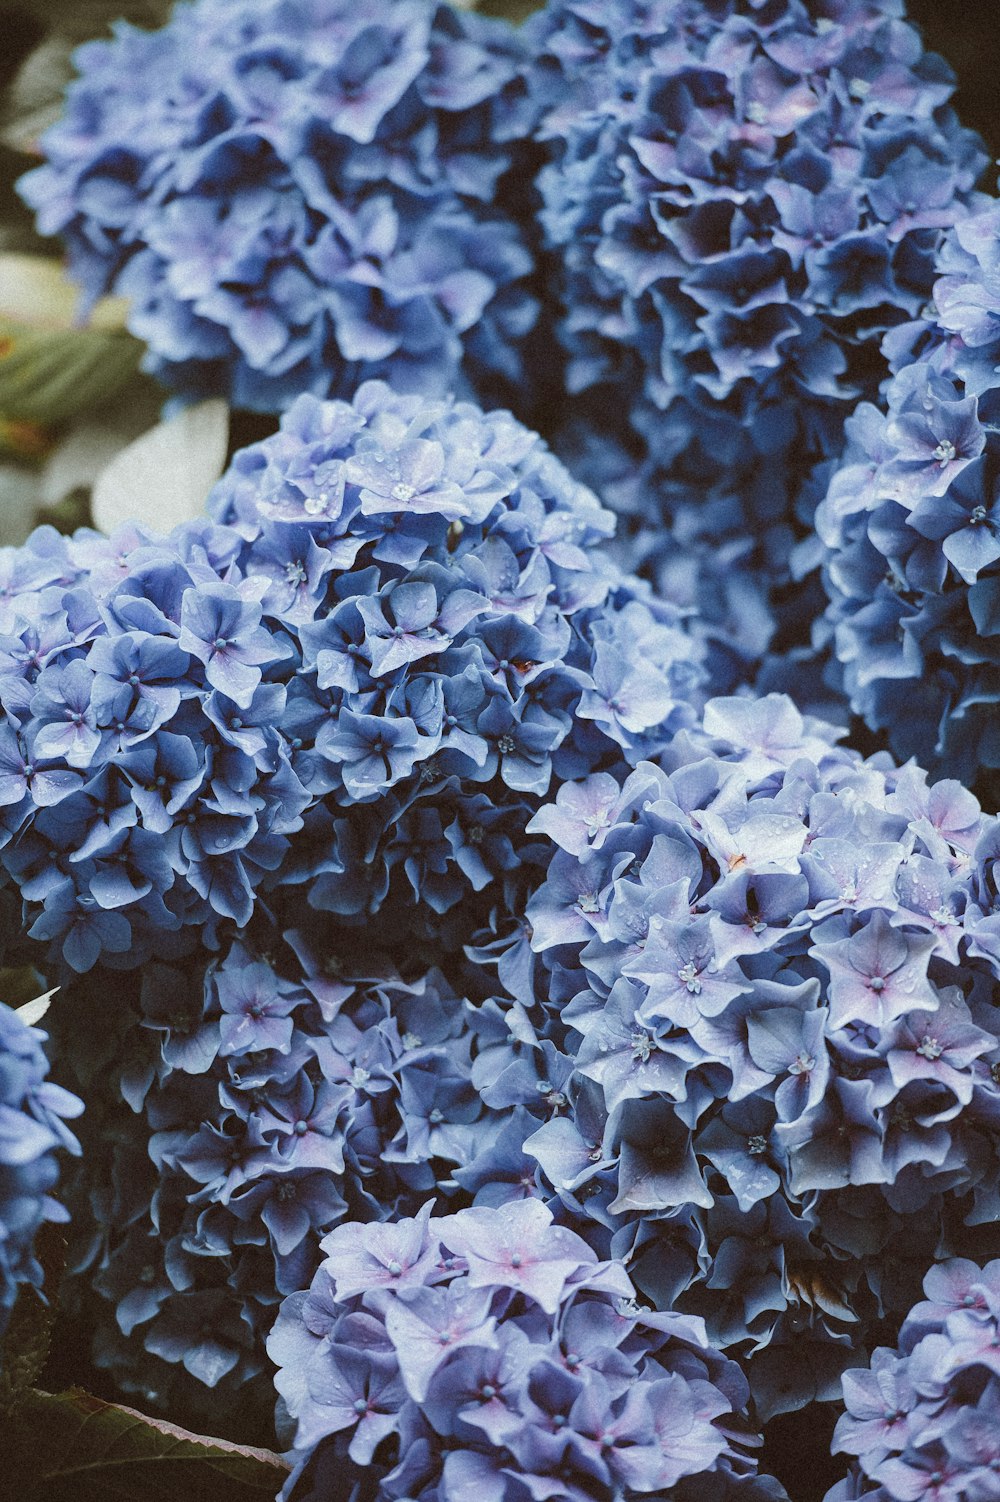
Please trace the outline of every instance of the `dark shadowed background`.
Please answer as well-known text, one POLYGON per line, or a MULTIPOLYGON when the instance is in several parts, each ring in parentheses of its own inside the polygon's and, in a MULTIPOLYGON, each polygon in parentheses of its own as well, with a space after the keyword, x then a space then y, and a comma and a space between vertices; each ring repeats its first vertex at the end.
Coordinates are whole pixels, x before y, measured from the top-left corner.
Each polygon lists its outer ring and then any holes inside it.
POLYGON ((960 80, 955 104, 964 123, 975 128, 983 135, 994 157, 1000 154, 1000 3, 996 0, 909 0, 908 12, 923 28, 928 44, 948 59, 960 80))

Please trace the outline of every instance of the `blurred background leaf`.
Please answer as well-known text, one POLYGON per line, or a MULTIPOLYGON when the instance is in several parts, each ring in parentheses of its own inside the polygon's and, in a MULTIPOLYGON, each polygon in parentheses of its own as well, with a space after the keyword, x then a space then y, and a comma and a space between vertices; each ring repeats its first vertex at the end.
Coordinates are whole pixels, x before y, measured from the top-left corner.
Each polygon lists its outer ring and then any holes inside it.
POLYGON ((0 1000, 15 1009, 26 1003, 30 1002, 39 995, 39 989, 43 982, 39 972, 31 965, 0 967, 0 1000))
MULTIPOLYGON (((82 327, 77 321, 78 292, 65 277, 60 260, 52 257, 0 252, 0 417, 9 424, 33 424, 50 429, 106 402, 136 378, 144 346, 124 329, 127 306, 122 299, 103 299, 82 327)), ((16 452, 16 444, 7 445, 16 452)))
POLYGON ((21 1502, 271 1502, 288 1475, 289 1466, 275 1454, 197 1435, 74 1389, 56 1396, 32 1391, 22 1399, 4 1430, 3 1495, 21 1502))
POLYGON ((12 1413, 21 1403, 39 1377, 46 1363, 58 1311, 59 1291, 65 1269, 67 1244, 60 1226, 49 1221, 40 1227, 35 1239, 34 1254, 42 1269, 42 1289, 38 1290, 27 1282, 21 1286, 0 1345, 0 1432, 7 1433, 12 1413))
POLYGON ((71 56, 76 44, 70 38, 60 35, 51 35, 44 38, 22 63, 8 89, 4 104, 1 140, 15 152, 32 153, 36 151, 38 140, 44 130, 59 116, 64 89, 72 76, 71 56))
MULTIPOLYGON (((66 278, 60 257, 7 252, 0 255, 0 317, 26 323, 38 328, 64 330, 76 324, 79 301, 79 290, 66 278)), ((105 298, 93 309, 86 322, 86 327, 107 332, 122 332, 124 328, 128 305, 123 298, 105 298)))
POLYGON ((8 422, 37 424, 53 428, 109 400, 136 375, 143 352, 142 346, 130 336, 89 329, 41 330, 26 324, 11 322, 0 317, 0 416, 8 422))
POLYGON ((18 4, 3 8, 3 25, 12 31, 15 48, 22 38, 28 41, 6 87, 1 117, 3 142, 18 152, 34 152, 41 132, 59 115, 64 90, 73 75, 72 52, 81 42, 104 35, 115 20, 122 19, 150 28, 163 24, 172 6, 164 0, 18 0, 18 4))
POLYGON ((479 0, 479 3, 473 3, 469 7, 485 14, 504 18, 519 24, 534 11, 541 8, 541 0, 479 0))
POLYGON ((172 0, 15 0, 14 4, 4 7, 10 14, 41 25, 43 29, 63 34, 78 42, 102 35, 115 20, 122 19, 139 26, 155 27, 163 23, 172 8, 172 0))
POLYGON ((223 471, 228 453, 229 413, 225 400, 212 399, 183 409, 146 432, 116 455, 95 481, 91 501, 92 520, 99 529, 109 533, 126 522, 137 517, 165 531, 203 513, 209 491, 223 471))

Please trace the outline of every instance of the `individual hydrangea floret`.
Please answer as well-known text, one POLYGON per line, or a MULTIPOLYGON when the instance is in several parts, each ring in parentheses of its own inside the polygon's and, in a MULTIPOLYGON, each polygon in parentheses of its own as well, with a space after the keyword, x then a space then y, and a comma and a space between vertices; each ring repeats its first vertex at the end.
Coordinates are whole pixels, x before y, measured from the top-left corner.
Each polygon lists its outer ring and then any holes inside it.
POLYGON ((527 77, 548 162, 539 175, 542 228, 558 267, 559 331, 568 352, 567 384, 587 415, 563 437, 564 452, 580 455, 579 471, 628 517, 629 567, 644 564, 671 599, 698 601, 716 626, 735 680, 766 652, 776 617, 781 628, 776 650, 807 641, 811 599, 788 589, 818 564, 814 549, 800 548, 824 485, 813 469, 841 452, 843 421, 860 396, 875 397, 886 368, 878 347, 886 330, 917 315, 932 290, 934 253, 943 230, 963 214, 986 160, 975 137, 960 128, 949 106, 953 76, 904 20, 901 0, 786 0, 772 5, 740 0, 553 0, 529 22, 536 59, 527 77))
POLYGON ((346 395, 363 377, 388 373, 411 389, 446 391, 464 376, 480 391, 523 379, 518 346, 534 321, 535 304, 524 288, 534 257, 509 203, 505 177, 518 155, 514 90, 525 54, 513 27, 424 0, 237 0, 201 0, 178 5, 164 29, 148 33, 120 23, 112 40, 89 42, 74 54, 79 76, 68 90, 63 117, 43 135, 45 163, 19 185, 45 235, 61 234, 88 304, 110 290, 130 298, 129 326, 148 346, 147 368, 186 393, 225 393, 239 406, 276 411, 302 391, 346 395))
POLYGON ((340 1225, 323 1241, 325 1259, 309 1290, 286 1299, 267 1348, 279 1368, 276 1384, 296 1427, 295 1470, 283 1496, 334 1497, 362 1475, 379 1501, 443 1502, 476 1496, 509 1502, 531 1495, 581 1502, 598 1494, 612 1502, 648 1495, 687 1496, 684 1479, 696 1477, 706 1496, 743 1495, 739 1480, 753 1481, 755 1436, 745 1414, 749 1394, 739 1369, 710 1348, 700 1320, 641 1309, 622 1265, 599 1261, 593 1250, 535 1199, 498 1209, 474 1208, 437 1218, 429 1205, 416 1217, 388 1226, 340 1225))
POLYGON ((853 1457, 850 1474, 827 1494, 827 1502, 863 1497, 892 1502, 984 1502, 1000 1493, 1000 1260, 983 1264, 958 1257, 933 1266, 924 1281, 925 1300, 910 1310, 895 1348, 880 1348, 873 1353, 870 1368, 846 1371, 842 1381, 846 1411, 837 1423, 833 1449, 853 1457))
POLYGON ((26 930, 76 972, 103 960, 120 968, 183 952, 200 929, 206 939, 249 922, 259 892, 295 884, 312 906, 354 925, 403 909, 401 939, 412 944, 416 908, 442 948, 442 915, 473 920, 461 904, 480 892, 488 905, 505 875, 527 874, 535 841, 524 829, 541 800, 565 780, 655 754, 693 714, 702 649, 685 616, 599 556, 613 520, 534 435, 503 411, 485 415, 471 404, 399 396, 371 381, 349 403, 300 397, 275 435, 239 454, 211 498, 210 515, 161 537, 137 523, 106 539, 85 530, 66 540, 45 527, 3 559, 7 581, 0 613, 0 859, 23 894, 26 930))
POLYGON ((852 708, 902 756, 913 754, 966 778, 1000 766, 996 711, 1000 582, 1000 442, 998 438, 1000 337, 1000 210, 992 206, 960 223, 941 250, 933 301, 922 320, 895 332, 888 346, 897 366, 880 407, 864 402, 847 424, 850 445, 817 513, 817 530, 824 548, 824 579, 831 602, 817 639, 830 635, 852 708))
POLYGON ((526 910, 537 969, 506 970, 508 1045, 479 1067, 493 1106, 527 1105, 519 1147, 539 1168, 537 1192, 557 1198, 564 1213, 591 1222, 595 1243, 627 1261, 634 1281, 655 1304, 704 1315, 714 1342, 747 1356, 757 1409, 763 1416, 835 1394, 844 1362, 905 1309, 938 1244, 958 1250, 977 1225, 994 1222, 1000 1205, 1000 1015, 995 1002, 999 965, 996 869, 1000 827, 957 782, 930 783, 919 769, 836 749, 827 727, 804 720, 790 701, 775 696, 710 700, 700 731, 680 733, 657 766, 641 764, 623 780, 595 776, 559 790, 531 825, 559 846, 526 910))
POLYGON ((77 1141, 64 1123, 82 1113, 83 1102, 48 1079, 49 1065, 42 1046, 46 1035, 23 1021, 16 1011, 0 1003, 0 1336, 4 1330, 19 1287, 24 1284, 43 1285, 43 1270, 33 1254, 34 1239, 43 1222, 65 1222, 68 1214, 51 1195, 59 1177, 58 1151, 80 1152, 77 1141))

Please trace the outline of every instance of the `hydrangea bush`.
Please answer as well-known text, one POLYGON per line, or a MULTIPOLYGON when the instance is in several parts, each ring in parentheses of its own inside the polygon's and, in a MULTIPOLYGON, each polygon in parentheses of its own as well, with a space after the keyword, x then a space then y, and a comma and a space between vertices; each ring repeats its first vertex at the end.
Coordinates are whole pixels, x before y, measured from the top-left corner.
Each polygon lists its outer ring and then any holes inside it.
POLYGON ((808 596, 793 614, 779 610, 791 581, 816 565, 815 549, 798 549, 824 485, 811 468, 839 454, 843 421, 860 395, 874 397, 885 368, 878 345, 886 330, 917 315, 929 295, 939 234, 962 213, 986 159, 948 106, 953 76, 940 58, 925 53, 898 0, 831 0, 760 5, 740 0, 552 0, 532 21, 530 85, 549 162, 539 176, 542 227, 559 269, 560 333, 569 353, 567 388, 584 399, 564 443, 611 502, 629 516, 630 563, 644 562, 668 597, 708 605, 737 675, 766 649, 777 609, 788 640, 808 638, 808 596))
POLYGON ((83 972, 99 960, 120 968, 174 955, 250 920, 259 891, 295 885, 314 907, 357 925, 380 912, 387 944, 394 920, 406 945, 425 919, 440 940, 442 915, 454 909, 460 938, 469 933, 461 902, 531 863, 528 818, 555 782, 654 753, 693 713, 702 647, 682 615, 602 559, 594 546, 611 531, 611 518, 534 435, 504 412, 487 415, 469 404, 399 396, 377 381, 361 387, 352 404, 300 397, 276 435, 240 453, 211 500, 210 516, 160 537, 137 524, 109 540, 85 531, 68 540, 45 528, 3 558, 6 586, 0 617, 0 858, 22 892, 27 932, 70 969, 83 972))
POLYGON ((519 345, 535 319, 535 304, 524 283, 534 264, 530 237, 512 216, 503 179, 519 155, 516 94, 525 56, 514 28, 425 0, 243 0, 236 15, 229 0, 178 4, 167 27, 152 34, 121 24, 113 40, 87 43, 75 54, 80 76, 68 91, 64 116, 44 134, 46 163, 21 180, 21 190, 44 234, 64 237, 72 271, 90 304, 112 289, 131 298, 130 328, 148 345, 147 368, 184 392, 228 394, 239 405, 273 412, 303 391, 350 395, 363 378, 391 372, 397 386, 444 393, 465 375, 477 388, 522 378, 519 345))
POLYGON ((67 1221, 67 1213, 51 1194, 59 1178, 58 1151, 79 1152, 78 1142, 65 1123, 82 1112, 84 1103, 48 1079, 49 1066, 42 1046, 46 1034, 26 1024, 14 1009, 0 1003, 0 1338, 3 1334, 20 1285, 42 1286, 43 1270, 33 1254, 34 1239, 42 1223, 67 1221))
POLYGON ((62 234, 87 309, 107 290, 125 294, 151 369, 176 391, 283 415, 278 430, 236 453, 200 515, 165 535, 139 516, 112 536, 44 527, 0 557, 0 941, 7 985, 60 984, 50 1043, 0 1006, 0 1336, 20 1284, 41 1281, 31 1242, 44 1219, 70 1219, 60 1359, 169 1420, 290 1449, 287 1502, 787 1502, 783 1433, 814 1454, 827 1420, 851 1462, 828 1502, 1000 1499, 995 1387, 1000 1206, 1000 820, 984 806, 1000 756, 995 726, 1000 209, 975 188, 985 158, 949 108, 953 77, 905 21, 902 0, 553 0, 521 30, 425 0, 192 0, 155 33, 124 26, 76 54, 79 76, 23 190, 45 232, 62 234), (49 1200, 82 1098, 81 1163, 49 1200), (481 406, 502 398, 553 436, 554 449, 510 412, 481 406))
POLYGON ((828 1494, 827 1502, 847 1502, 848 1498, 871 1497, 886 1502, 990 1499, 1000 1494, 1000 1385, 997 1352, 1000 1347, 1000 1260, 981 1266, 971 1260, 955 1258, 931 1268, 924 1282, 925 1299, 908 1312, 896 1349, 882 1348, 873 1353, 870 1369, 848 1371, 842 1379, 846 1411, 836 1426, 835 1448, 853 1457, 850 1476, 828 1494))
POLYGON ((471 1209, 436 1218, 429 1202, 417 1217, 378 1227, 340 1226, 322 1243, 326 1257, 309 1290, 286 1299, 269 1344, 280 1393, 296 1425, 295 1446, 300 1460, 284 1496, 329 1497, 362 1471, 377 1476, 378 1498, 438 1502, 476 1496, 510 1502, 521 1496, 622 1499, 643 1496, 780 1496, 780 1488, 739 1487, 739 1478, 753 1476, 755 1437, 745 1415, 748 1392, 739 1369, 710 1348, 700 1321, 642 1310, 621 1264, 603 1262, 574 1231, 554 1223, 546 1207, 531 1199, 501 1210, 471 1209), (686 1477, 707 1489, 687 1492, 686 1477))
POLYGON ((592 1220, 599 1244, 628 1263, 636 1285, 657 1305, 703 1314, 714 1342, 747 1354, 757 1407, 767 1414, 836 1395, 838 1371, 884 1317, 901 1316, 938 1248, 997 1218, 1000 1085, 996 861, 1000 827, 960 785, 836 748, 826 727, 805 722, 788 699, 710 700, 698 733, 680 733, 658 767, 643 763, 623 781, 600 773, 563 789, 532 821, 560 847, 527 907, 532 947, 546 964, 532 976, 533 991, 514 989, 509 1018, 529 1060, 558 1083, 565 1109, 548 1116, 522 1144, 566 1214, 592 1220))
POLYGON ((962 222, 949 236, 940 255, 933 302, 925 318, 896 331, 888 345, 896 366, 882 405, 862 404, 847 424, 850 445, 817 514, 817 530, 825 549, 824 576, 830 600, 826 621, 816 631, 820 639, 830 631, 851 707, 901 755, 916 754, 969 778, 1000 765, 995 680, 1000 514, 997 501, 1000 328, 1000 212, 992 205, 962 222))

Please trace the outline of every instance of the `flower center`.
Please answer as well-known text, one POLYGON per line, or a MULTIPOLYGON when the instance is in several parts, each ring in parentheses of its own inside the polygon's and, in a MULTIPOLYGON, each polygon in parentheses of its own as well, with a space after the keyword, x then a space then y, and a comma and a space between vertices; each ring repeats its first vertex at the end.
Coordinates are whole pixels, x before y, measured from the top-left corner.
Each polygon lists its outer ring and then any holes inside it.
POLYGON ((677 973, 678 979, 683 983, 690 994, 697 995, 701 993, 702 987, 694 961, 688 961, 677 973))
POLYGON ((635 1062, 647 1063, 653 1050, 653 1041, 647 1034, 638 1031, 633 1033, 631 1039, 632 1057, 635 1062))

